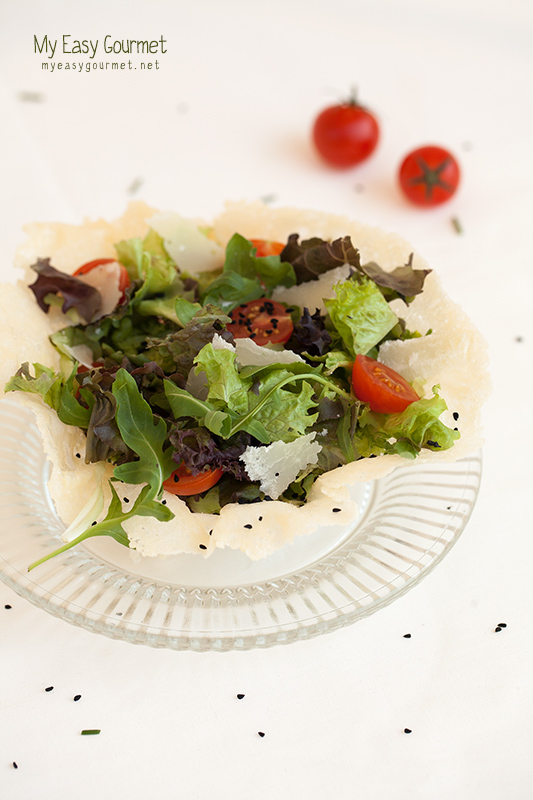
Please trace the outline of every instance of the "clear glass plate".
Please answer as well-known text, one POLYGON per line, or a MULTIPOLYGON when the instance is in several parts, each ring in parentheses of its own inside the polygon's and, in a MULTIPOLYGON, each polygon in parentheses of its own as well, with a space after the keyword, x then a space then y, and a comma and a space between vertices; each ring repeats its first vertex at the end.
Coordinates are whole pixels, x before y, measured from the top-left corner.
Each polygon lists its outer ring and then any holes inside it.
POLYGON ((194 555, 150 559, 139 555, 102 536, 57 557, 28 573, 28 564, 58 546, 63 525, 54 510, 46 489, 47 463, 32 413, 7 399, 0 404, 0 578, 22 596, 51 613, 71 623, 114 638, 161 648, 202 650, 242 650, 305 639, 348 625, 382 608, 413 587, 434 568, 457 541, 473 509, 480 485, 481 461, 479 453, 454 464, 408 466, 383 479, 359 487, 355 497, 362 509, 357 522, 348 528, 334 527, 300 538, 269 558, 253 563, 243 553, 220 549, 207 559, 194 555))

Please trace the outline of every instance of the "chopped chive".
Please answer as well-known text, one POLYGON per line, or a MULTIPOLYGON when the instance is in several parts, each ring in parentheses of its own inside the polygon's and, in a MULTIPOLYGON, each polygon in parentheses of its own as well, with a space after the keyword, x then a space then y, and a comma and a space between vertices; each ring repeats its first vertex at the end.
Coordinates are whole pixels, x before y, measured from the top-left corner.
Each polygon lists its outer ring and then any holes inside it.
POLYGON ((463 229, 459 220, 455 217, 453 217, 451 221, 453 226, 454 226, 455 230, 458 234, 462 234, 463 233, 463 229))
POLYGON ((85 729, 81 731, 81 735, 96 735, 100 734, 101 730, 99 729, 85 729))

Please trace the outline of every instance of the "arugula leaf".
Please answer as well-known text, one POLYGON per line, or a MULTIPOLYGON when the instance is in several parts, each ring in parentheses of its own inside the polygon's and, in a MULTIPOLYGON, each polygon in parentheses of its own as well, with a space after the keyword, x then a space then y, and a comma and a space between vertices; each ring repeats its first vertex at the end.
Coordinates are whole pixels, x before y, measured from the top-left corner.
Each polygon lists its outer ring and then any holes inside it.
POLYGON ((138 456, 140 460, 119 465, 114 471, 114 477, 127 483, 147 483, 151 487, 148 499, 153 500, 160 493, 163 482, 172 472, 174 468, 169 447, 163 450, 167 434, 166 422, 160 418, 156 420, 149 405, 139 392, 134 378, 124 369, 119 369, 111 388, 117 404, 116 420, 123 440, 138 456))
POLYGON ((359 354, 365 354, 380 341, 396 324, 398 319, 391 309, 378 288, 373 282, 366 278, 354 278, 339 283, 335 286, 336 298, 331 298, 324 301, 332 324, 340 335, 346 348, 353 357, 359 354))
POLYGON ((125 513, 114 486, 110 484, 112 497, 105 519, 89 527, 76 538, 30 565, 28 571, 58 554, 64 552, 91 537, 104 535, 110 536, 124 546, 129 546, 129 539, 123 527, 125 521, 137 515, 152 516, 161 521, 168 521, 175 516, 169 508, 158 501, 162 492, 163 482, 174 470, 175 464, 172 459, 172 448, 162 449, 166 439, 166 423, 161 419, 155 420, 149 404, 144 400, 138 389, 134 379, 125 369, 120 369, 113 383, 113 392, 117 405, 116 419, 122 439, 138 455, 138 460, 120 465, 114 469, 114 478, 129 483, 145 484, 133 506, 125 513))

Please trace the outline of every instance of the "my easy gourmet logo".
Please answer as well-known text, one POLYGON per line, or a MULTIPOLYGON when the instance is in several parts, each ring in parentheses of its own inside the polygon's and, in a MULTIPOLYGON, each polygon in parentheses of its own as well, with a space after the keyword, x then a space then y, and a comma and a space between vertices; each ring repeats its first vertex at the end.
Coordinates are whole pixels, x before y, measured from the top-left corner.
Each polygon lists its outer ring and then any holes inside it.
POLYGON ((84 39, 80 40, 69 34, 63 34, 61 39, 53 39, 47 35, 40 38, 34 34, 34 53, 48 59, 41 62, 41 69, 51 72, 56 70, 83 71, 89 72, 97 70, 109 71, 130 69, 160 69, 159 60, 146 60, 152 55, 167 53, 166 40, 162 36, 154 40, 115 39, 112 35, 107 35, 101 40, 84 39), (142 56, 142 60, 129 58, 124 61, 124 56, 142 56), (56 61, 56 56, 66 56, 66 60, 56 61))

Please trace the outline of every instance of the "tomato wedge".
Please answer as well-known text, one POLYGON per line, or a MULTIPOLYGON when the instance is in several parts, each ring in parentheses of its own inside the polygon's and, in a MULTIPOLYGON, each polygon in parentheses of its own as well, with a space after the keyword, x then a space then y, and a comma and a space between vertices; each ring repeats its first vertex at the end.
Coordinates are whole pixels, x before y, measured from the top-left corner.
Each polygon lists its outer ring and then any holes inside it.
POLYGON ((413 402, 420 399, 418 395, 408 382, 397 372, 381 363, 367 356, 357 355, 352 374, 352 383, 355 394, 361 400, 368 403, 372 412, 388 414, 401 412, 413 402))
MULTIPOLYGON (((85 275, 97 267, 105 264, 116 263, 116 259, 108 258, 104 258, 98 259, 86 263, 77 269, 73 274, 75 276, 85 275)), ((124 292, 130 285, 130 279, 126 268, 121 264, 119 264, 120 268, 119 283, 118 288, 121 293, 121 302, 124 297, 124 292)))
POLYGON ((189 469, 184 466, 180 466, 163 484, 163 488, 170 493, 179 496, 189 496, 202 493, 213 487, 220 479, 223 473, 222 469, 207 469, 196 475, 192 475, 189 469))
POLYGON ((264 257, 274 255, 279 255, 286 245, 275 241, 259 239, 252 239, 250 240, 256 249, 255 257, 264 257))
POLYGON ((268 343, 278 344, 287 342, 291 336, 293 331, 292 319, 285 306, 268 298, 261 298, 237 307, 231 313, 232 322, 227 325, 227 330, 231 332, 235 338, 252 338, 256 344, 262 346, 268 343))

